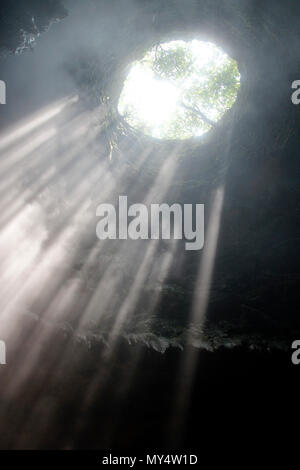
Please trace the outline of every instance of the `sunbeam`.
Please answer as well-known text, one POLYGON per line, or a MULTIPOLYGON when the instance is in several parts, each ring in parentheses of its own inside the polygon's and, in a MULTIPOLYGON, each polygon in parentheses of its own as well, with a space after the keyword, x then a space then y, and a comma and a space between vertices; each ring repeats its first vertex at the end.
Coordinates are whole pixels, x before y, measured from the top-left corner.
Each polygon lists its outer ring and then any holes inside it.
MULTIPOLYGON (((205 247, 199 268, 199 272, 196 280, 190 318, 190 322, 191 330, 189 334, 192 335, 194 327, 199 331, 203 331, 209 297, 215 262, 224 198, 224 186, 217 189, 212 202, 211 211, 208 223, 206 238, 205 247)), ((170 435, 170 441, 175 442, 180 446, 183 435, 194 381, 197 367, 197 363, 199 356, 199 350, 195 348, 187 347, 182 356, 181 362, 179 366, 178 381, 178 386, 175 392, 169 431, 170 435)), ((187 345, 192 344, 191 338, 187 337, 186 342, 187 345)))

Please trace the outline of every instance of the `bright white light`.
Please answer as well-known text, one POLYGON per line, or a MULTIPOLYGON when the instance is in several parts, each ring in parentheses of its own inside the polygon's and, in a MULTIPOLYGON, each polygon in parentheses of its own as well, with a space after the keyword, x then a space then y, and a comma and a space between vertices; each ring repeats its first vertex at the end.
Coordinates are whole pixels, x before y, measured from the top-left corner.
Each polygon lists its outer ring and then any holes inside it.
POLYGON ((132 68, 128 76, 126 87, 126 97, 124 97, 124 101, 120 104, 119 111, 123 113, 127 105, 134 107, 135 112, 141 117, 143 121, 152 127, 158 127, 170 119, 176 108, 180 92, 176 86, 169 82, 155 79, 154 74, 150 69, 144 67, 137 62, 132 68))
MULTIPOLYGON (((228 61, 233 61, 224 52, 211 43, 195 40, 189 42, 175 41, 159 45, 165 51, 171 51, 179 46, 184 46, 192 56, 193 62, 193 72, 181 79, 163 79, 156 76, 149 63, 155 56, 155 48, 148 52, 142 60, 134 63, 131 68, 124 86, 119 102, 118 110, 133 127, 137 127, 146 133, 158 138, 163 138, 168 134, 168 130, 174 121, 185 117, 186 111, 182 106, 182 98, 195 84, 200 85, 206 81, 210 70, 216 67, 220 67, 228 61)), ((212 106, 208 109, 205 109, 205 113, 211 120, 216 121, 220 118, 220 111, 212 106)), ((186 135, 182 138, 201 135, 209 129, 196 125, 191 135, 186 135)))

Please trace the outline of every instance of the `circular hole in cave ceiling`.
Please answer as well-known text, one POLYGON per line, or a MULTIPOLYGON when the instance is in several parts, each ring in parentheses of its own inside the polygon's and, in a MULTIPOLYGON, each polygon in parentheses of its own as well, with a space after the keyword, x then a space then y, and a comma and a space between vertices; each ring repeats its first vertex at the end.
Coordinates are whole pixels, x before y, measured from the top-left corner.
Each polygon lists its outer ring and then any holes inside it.
POLYGON ((153 137, 160 139, 184 139, 201 136, 210 130, 234 104, 240 85, 240 77, 237 62, 213 43, 196 40, 188 41, 178 40, 159 44, 148 51, 141 60, 136 61, 132 64, 119 99, 118 110, 120 114, 131 127, 153 137))

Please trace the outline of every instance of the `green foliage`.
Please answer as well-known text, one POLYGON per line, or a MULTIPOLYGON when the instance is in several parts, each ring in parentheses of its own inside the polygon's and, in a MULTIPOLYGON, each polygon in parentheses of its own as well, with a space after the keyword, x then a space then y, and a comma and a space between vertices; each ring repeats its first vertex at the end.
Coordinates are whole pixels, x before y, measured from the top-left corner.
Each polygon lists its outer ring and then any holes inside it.
POLYGON ((178 81, 186 78, 193 73, 193 63, 194 61, 193 56, 187 45, 182 45, 180 44, 173 48, 165 49, 162 45, 158 45, 155 49, 154 57, 152 63, 152 70, 156 73, 158 77, 166 79, 174 80, 178 81))
MULTIPOLYGON (((179 91, 178 105, 171 119, 159 128, 159 137, 167 139, 183 139, 203 134, 212 128, 223 115, 233 104, 236 98, 240 84, 240 78, 237 63, 212 44, 204 42, 203 57, 199 57, 202 49, 192 49, 191 44, 179 41, 158 45, 146 54, 140 63, 145 69, 151 69, 155 79, 171 82, 179 91)), ((149 124, 142 121, 132 106, 126 105, 125 119, 133 126, 148 134, 152 134, 149 124)))
POLYGON ((239 73, 235 61, 228 59, 220 66, 214 66, 206 70, 201 71, 197 71, 197 75, 202 78, 199 84, 196 80, 184 94, 184 101, 193 107, 197 106, 201 108, 203 112, 206 112, 208 116, 212 113, 219 119, 223 113, 233 105, 239 88, 239 73))

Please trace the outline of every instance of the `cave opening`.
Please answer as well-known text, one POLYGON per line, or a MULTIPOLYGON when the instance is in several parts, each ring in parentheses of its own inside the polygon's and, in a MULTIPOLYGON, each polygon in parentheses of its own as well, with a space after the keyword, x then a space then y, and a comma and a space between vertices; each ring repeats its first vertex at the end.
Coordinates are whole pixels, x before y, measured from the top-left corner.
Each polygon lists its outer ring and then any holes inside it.
POLYGON ((118 105, 118 110, 121 115, 131 127, 157 139, 178 140, 201 136, 217 126, 218 122, 233 105, 236 100, 240 85, 240 75, 237 62, 216 45, 210 42, 193 39, 188 41, 174 40, 167 42, 158 43, 145 53, 142 58, 130 64, 129 71, 121 93, 118 105))

